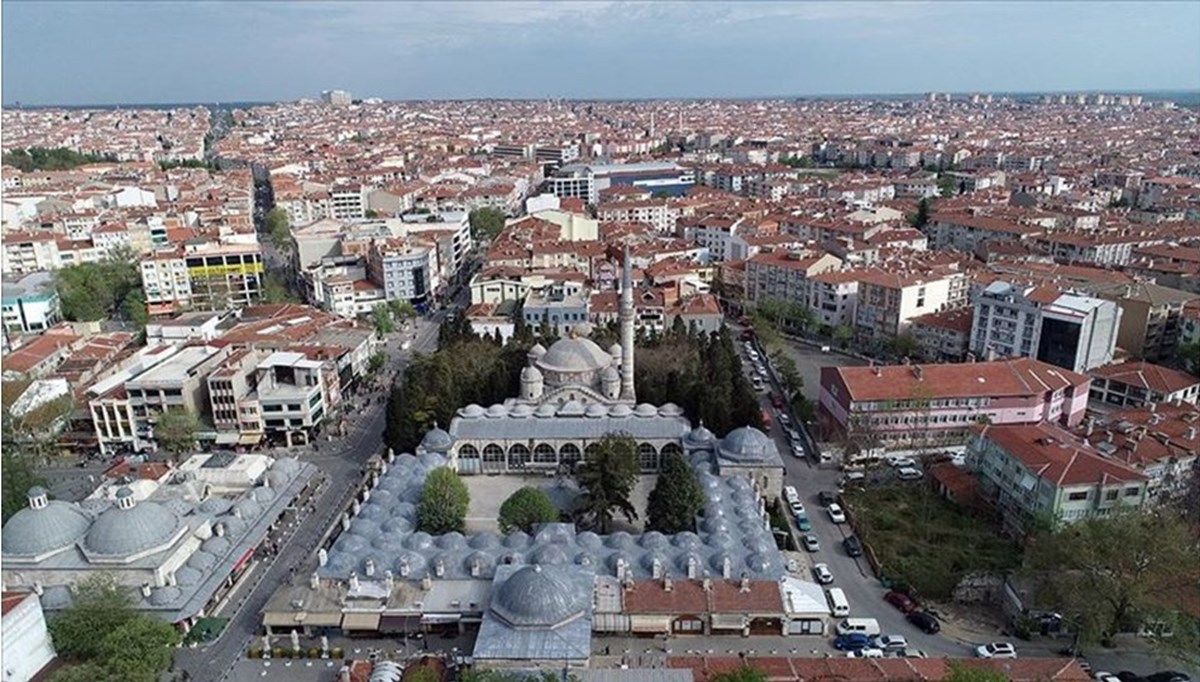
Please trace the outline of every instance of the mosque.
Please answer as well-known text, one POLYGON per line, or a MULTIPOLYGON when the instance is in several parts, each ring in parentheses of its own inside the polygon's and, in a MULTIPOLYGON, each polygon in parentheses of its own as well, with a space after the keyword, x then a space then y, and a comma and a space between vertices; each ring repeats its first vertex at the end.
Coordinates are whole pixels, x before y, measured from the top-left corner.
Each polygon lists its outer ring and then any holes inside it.
POLYGON ((478 665, 509 668, 586 667, 593 632, 642 632, 649 622, 655 632, 823 632, 828 611, 820 586, 807 588, 789 576, 771 531, 765 504, 781 494, 784 466, 774 442, 760 430, 744 426, 719 439, 702 425, 692 426, 678 406, 639 404, 635 400, 633 310, 630 267, 626 258, 622 279, 620 344, 604 351, 580 330, 546 348, 534 347, 522 372, 520 396, 486 408, 474 404, 461 408, 447 430, 435 428, 425 435, 415 454, 390 455, 341 519, 340 533, 318 554, 316 567, 306 584, 283 586, 263 610, 267 632, 400 632, 432 627, 479 628, 473 656, 478 665), (435 468, 448 465, 463 475, 496 475, 553 469, 581 461, 600 438, 613 433, 630 434, 638 443, 642 471, 655 472, 664 454, 679 453, 692 464, 707 501, 695 532, 598 535, 564 523, 543 524, 532 534, 454 533, 433 537, 416 529, 416 509, 425 476, 435 468), (677 618, 670 610, 639 620, 629 590, 652 590, 694 599, 677 618), (772 605, 754 613, 749 603, 772 605))

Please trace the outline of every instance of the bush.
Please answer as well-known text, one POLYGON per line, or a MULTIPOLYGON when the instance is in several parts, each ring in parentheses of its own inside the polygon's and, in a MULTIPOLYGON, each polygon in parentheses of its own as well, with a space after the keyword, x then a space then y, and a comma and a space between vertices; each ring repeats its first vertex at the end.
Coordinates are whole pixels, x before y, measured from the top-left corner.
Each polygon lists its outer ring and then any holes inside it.
POLYGON ((272 650, 272 658, 284 658, 284 652, 281 647, 274 647, 272 650))
POLYGON ((331 651, 331 657, 334 659, 340 659, 344 657, 344 649, 341 647, 334 647, 331 651))
POLYGON ((320 649, 313 647, 308 650, 308 658, 313 659, 319 659, 321 654, 320 649))
POLYGON ((247 657, 251 659, 258 659, 262 657, 263 652, 261 648, 251 647, 247 652, 247 657))

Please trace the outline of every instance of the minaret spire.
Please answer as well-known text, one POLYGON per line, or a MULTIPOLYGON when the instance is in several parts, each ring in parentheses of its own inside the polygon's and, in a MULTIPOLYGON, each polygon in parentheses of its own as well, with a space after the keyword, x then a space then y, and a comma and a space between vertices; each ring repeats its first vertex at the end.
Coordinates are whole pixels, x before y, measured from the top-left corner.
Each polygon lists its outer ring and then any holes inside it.
POLYGON ((627 244, 623 250, 621 292, 619 318, 621 334, 621 348, 622 354, 620 368, 621 383, 620 390, 620 397, 621 401, 636 402, 634 383, 634 312, 633 289, 631 260, 629 248, 627 244))

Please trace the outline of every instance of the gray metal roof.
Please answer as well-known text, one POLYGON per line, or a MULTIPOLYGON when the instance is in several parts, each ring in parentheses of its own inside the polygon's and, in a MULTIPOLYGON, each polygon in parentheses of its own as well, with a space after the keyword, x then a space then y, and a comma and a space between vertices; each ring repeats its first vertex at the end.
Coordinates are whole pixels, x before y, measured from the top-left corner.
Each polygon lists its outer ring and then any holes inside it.
MULTIPOLYGON (((75 505, 59 501, 49 501, 43 509, 27 507, 17 512, 3 527, 2 550, 5 556, 40 556, 46 553, 70 547, 86 533, 91 522, 91 516, 75 505)), ((30 490, 31 497, 36 491, 30 490)))
MULTIPOLYGON (((605 575, 616 575, 620 559, 630 577, 641 580, 654 577, 657 567, 664 575, 687 576, 690 567, 696 577, 723 577, 727 558, 730 578, 776 579, 784 575, 784 565, 750 482, 744 475, 720 477, 712 452, 696 450, 688 454, 708 501, 697 533, 687 532, 668 537, 656 532, 638 536, 620 532, 601 537, 591 532, 577 532, 571 524, 544 524, 532 537, 519 532, 501 538, 490 531, 443 542, 424 533, 414 533, 416 509, 423 481, 430 470, 446 464, 446 458, 438 454, 400 455, 387 468, 347 530, 336 539, 318 573, 325 578, 348 579, 352 572, 364 577, 367 559, 372 560, 377 575, 390 570, 396 576, 415 580, 434 573, 435 560, 441 561, 443 579, 490 579, 507 565, 578 565, 605 575)), ((513 438, 540 437, 528 427, 542 422, 572 438, 581 437, 570 431, 566 421, 578 427, 594 420, 562 417, 545 420, 524 420, 527 428, 513 438)), ((685 418, 655 416, 641 421, 671 427, 679 438, 691 430, 685 418)), ((520 420, 478 418, 489 427, 481 440, 505 438, 494 429, 520 420)), ((594 423, 617 422, 622 420, 604 419, 594 423)), ((455 424, 474 421, 459 418, 455 424)))
POLYGON ((174 540, 185 525, 178 514, 164 505, 146 499, 127 509, 113 506, 101 513, 91 525, 84 540, 85 549, 98 555, 115 556, 128 556, 164 545, 174 540))
POLYGON ((573 373, 599 370, 612 365, 614 361, 613 357, 588 338, 565 338, 557 341, 535 362, 542 371, 548 370, 573 373))
POLYGON ((492 441, 541 439, 552 440, 576 439, 581 440, 598 439, 613 433, 626 433, 636 439, 681 439, 691 431, 690 423, 683 416, 665 416, 660 408, 639 413, 625 405, 607 408, 607 416, 591 415, 581 409, 577 415, 568 416, 574 406, 569 403, 559 407, 544 404, 530 414, 525 405, 500 406, 485 416, 471 417, 474 412, 465 407, 451 423, 450 434, 455 441, 466 440, 480 442, 492 441))
POLYGON ((541 567, 501 566, 497 571, 493 584, 492 608, 484 614, 473 654, 477 660, 587 660, 590 656, 592 605, 591 595, 594 572, 573 567, 541 567), (542 589, 551 591, 554 596, 549 598, 536 594, 542 589), (534 605, 522 605, 514 600, 533 599, 534 605))

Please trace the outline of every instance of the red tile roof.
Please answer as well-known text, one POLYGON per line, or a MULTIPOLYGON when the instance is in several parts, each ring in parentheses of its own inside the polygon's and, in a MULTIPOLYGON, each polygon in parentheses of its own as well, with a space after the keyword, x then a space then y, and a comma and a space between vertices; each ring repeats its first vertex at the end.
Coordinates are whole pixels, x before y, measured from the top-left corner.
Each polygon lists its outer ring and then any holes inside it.
POLYGON ((931 399, 982 397, 1023 397, 1071 387, 1081 389, 1091 381, 1085 376, 1030 358, 1012 358, 997 361, 959 364, 901 365, 866 367, 832 367, 824 369, 840 375, 854 401, 876 401, 909 399, 918 393, 931 399))
POLYGON ((978 427, 979 432, 1020 462, 1030 472, 1059 486, 1069 485, 1108 484, 1123 482, 1140 482, 1146 480, 1145 476, 1126 465, 1102 456, 1085 441, 1054 425, 1044 423, 1033 425, 991 425, 978 427))
POLYGON ((1099 367, 1090 372, 1091 376, 1165 394, 1183 390, 1200 383, 1200 379, 1190 374, 1176 370, 1142 361, 1128 361, 1123 363, 1099 367))

